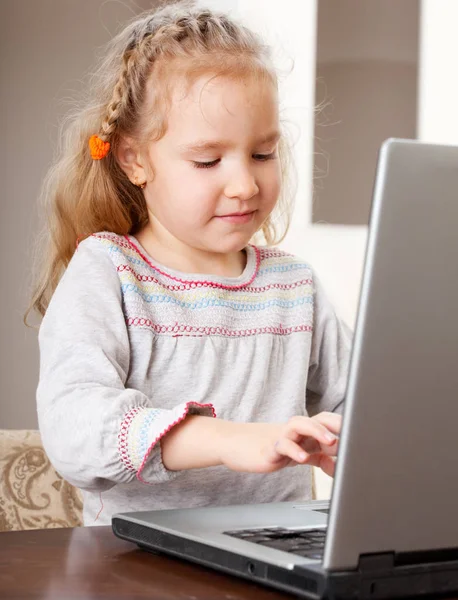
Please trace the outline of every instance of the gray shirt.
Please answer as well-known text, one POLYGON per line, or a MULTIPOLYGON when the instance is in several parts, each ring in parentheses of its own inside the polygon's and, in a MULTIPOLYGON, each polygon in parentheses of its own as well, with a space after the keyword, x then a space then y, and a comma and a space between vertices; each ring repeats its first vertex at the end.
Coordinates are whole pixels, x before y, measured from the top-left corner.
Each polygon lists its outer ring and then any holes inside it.
POLYGON ((250 246, 246 248, 247 263, 243 273, 237 278, 185 274, 167 268, 152 260, 134 237, 101 232, 80 243, 53 296, 40 328, 40 379, 37 392, 39 423, 44 447, 53 465, 66 480, 83 490, 85 524, 108 524, 114 512, 168 508, 309 499, 311 495, 310 468, 302 466, 269 474, 236 473, 222 467, 173 472, 166 470, 161 459, 159 439, 188 414, 197 413, 240 422, 285 422, 292 416, 339 410, 343 402, 351 341, 350 332, 337 318, 309 264, 278 249, 250 246))

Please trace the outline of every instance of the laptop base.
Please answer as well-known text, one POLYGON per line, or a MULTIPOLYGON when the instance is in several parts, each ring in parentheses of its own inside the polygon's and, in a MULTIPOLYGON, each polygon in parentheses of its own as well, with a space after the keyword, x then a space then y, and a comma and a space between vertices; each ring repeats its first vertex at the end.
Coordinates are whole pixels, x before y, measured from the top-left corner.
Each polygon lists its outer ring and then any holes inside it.
POLYGON ((458 549, 439 551, 428 553, 414 553, 397 557, 393 553, 365 556, 361 557, 357 571, 325 572, 318 563, 296 566, 290 570, 175 535, 143 525, 114 517, 112 523, 113 531, 117 537, 133 542, 146 551, 162 553, 243 578, 309 599, 349 600, 357 598, 424 598, 432 595, 436 598, 458 591, 458 549))

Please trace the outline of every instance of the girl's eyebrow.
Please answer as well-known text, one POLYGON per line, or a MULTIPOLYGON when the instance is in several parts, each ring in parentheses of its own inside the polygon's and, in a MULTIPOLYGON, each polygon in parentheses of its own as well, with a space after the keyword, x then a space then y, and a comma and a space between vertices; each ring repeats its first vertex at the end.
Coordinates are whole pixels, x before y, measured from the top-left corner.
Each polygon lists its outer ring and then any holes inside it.
MULTIPOLYGON (((193 152, 203 152, 211 150, 221 150, 229 147, 233 145, 231 142, 226 142, 219 140, 198 140, 198 141, 178 146, 179 151, 184 153, 193 152)), ((281 135, 279 131, 274 131, 271 133, 264 136, 254 144, 255 146, 263 144, 275 143, 279 141, 281 135)))
POLYGON ((178 149, 182 152, 200 152, 208 150, 220 150, 227 147, 229 144, 219 141, 200 140, 190 144, 180 145, 179 144, 178 149))

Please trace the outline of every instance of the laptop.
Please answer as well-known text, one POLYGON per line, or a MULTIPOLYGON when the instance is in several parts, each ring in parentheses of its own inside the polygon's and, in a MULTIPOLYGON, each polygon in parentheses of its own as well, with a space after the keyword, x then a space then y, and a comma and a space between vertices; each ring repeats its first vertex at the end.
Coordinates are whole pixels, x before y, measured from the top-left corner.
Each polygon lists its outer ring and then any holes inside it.
POLYGON ((115 515, 112 520, 113 533, 150 551, 159 551, 307 598, 404 598, 458 591, 458 147, 430 144, 411 140, 389 139, 382 145, 379 156, 362 287, 351 361, 335 479, 330 503, 318 501, 137 512, 115 515))

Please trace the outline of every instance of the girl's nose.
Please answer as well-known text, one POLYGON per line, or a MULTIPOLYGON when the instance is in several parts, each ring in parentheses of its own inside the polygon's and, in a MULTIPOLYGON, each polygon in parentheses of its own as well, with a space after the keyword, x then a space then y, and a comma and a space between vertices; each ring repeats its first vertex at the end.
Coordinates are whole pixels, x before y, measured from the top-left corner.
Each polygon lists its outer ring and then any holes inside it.
POLYGON ((248 169, 240 169, 230 177, 230 179, 226 185, 224 193, 227 198, 234 199, 247 200, 259 193, 259 188, 253 175, 248 169))

